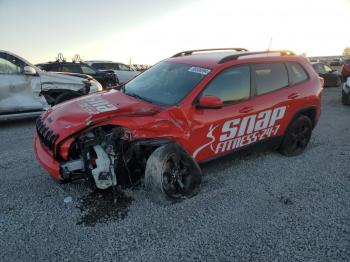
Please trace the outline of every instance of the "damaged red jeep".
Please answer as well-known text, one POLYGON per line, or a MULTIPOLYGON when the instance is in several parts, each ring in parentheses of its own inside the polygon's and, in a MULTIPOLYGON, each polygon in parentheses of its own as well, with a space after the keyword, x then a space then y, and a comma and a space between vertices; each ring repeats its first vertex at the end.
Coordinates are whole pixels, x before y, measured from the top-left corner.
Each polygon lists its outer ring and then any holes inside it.
POLYGON ((194 50, 179 53, 157 64, 123 86, 120 91, 112 90, 86 96, 55 106, 43 114, 38 120, 36 126, 37 132, 34 138, 34 149, 37 160, 51 175, 54 179, 62 181, 72 181, 80 179, 91 179, 100 190, 119 185, 124 187, 134 185, 141 181, 154 200, 161 203, 169 203, 190 197, 198 192, 202 178, 201 170, 198 164, 246 148, 262 144, 277 148, 283 155, 294 156, 303 152, 309 142, 312 131, 320 117, 320 99, 323 87, 323 81, 304 57, 298 56, 289 51, 250 52, 242 48, 194 50))

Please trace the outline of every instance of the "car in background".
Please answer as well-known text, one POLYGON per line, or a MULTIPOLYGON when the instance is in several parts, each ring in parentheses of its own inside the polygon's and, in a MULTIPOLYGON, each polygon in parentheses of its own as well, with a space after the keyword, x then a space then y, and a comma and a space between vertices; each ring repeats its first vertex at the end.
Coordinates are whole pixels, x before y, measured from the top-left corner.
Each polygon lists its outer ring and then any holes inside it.
POLYGON ((324 86, 327 87, 332 87, 336 86, 338 87, 341 85, 342 81, 341 75, 338 71, 333 69, 329 66, 326 64, 322 62, 314 62, 313 61, 312 66, 317 73, 323 78, 325 82, 324 86))
POLYGON ((122 63, 117 62, 107 61, 96 60, 94 61, 85 61, 85 64, 86 63, 95 69, 99 71, 113 71, 121 84, 123 84, 129 81, 141 73, 140 71, 137 71, 126 65, 122 63))
POLYGON ((87 64, 83 62, 68 62, 64 59, 57 59, 56 61, 52 62, 43 63, 37 64, 37 68, 38 67, 43 70, 53 72, 58 72, 76 74, 77 77, 84 77, 82 78, 91 77, 97 80, 101 84, 104 89, 108 89, 115 88, 119 85, 119 80, 115 75, 113 71, 109 70, 110 71, 99 71, 93 68, 87 64))
POLYGON ((330 66, 341 66, 343 63, 343 59, 341 58, 334 58, 336 59, 332 59, 329 63, 330 66))
POLYGON ((0 120, 7 120, 26 117, 38 116, 51 105, 55 105, 73 98, 79 97, 86 94, 98 91, 102 91, 102 87, 93 83, 93 81, 72 76, 62 75, 43 71, 36 67, 26 60, 10 52, 6 51, 0 50, 0 120))
POLYGON ((343 65, 341 69, 341 74, 343 82, 346 82, 348 77, 350 77, 350 59, 346 59, 348 60, 345 60, 343 65))
POLYGON ((350 105, 350 77, 346 79, 348 80, 343 84, 342 93, 342 103, 345 105, 350 105))

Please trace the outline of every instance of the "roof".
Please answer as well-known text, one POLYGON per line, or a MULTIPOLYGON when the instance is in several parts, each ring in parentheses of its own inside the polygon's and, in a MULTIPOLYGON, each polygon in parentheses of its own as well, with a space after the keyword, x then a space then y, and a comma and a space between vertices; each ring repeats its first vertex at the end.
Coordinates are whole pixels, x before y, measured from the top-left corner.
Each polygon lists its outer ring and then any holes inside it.
POLYGON ((199 66, 207 68, 213 68, 230 61, 237 60, 252 58, 277 57, 275 56, 296 56, 293 52, 285 50, 269 51, 240 51, 244 48, 237 48, 235 52, 233 47, 231 51, 222 51, 225 50, 229 50, 231 49, 219 49, 197 50, 184 51, 177 54, 165 60, 167 61, 171 61, 199 66))

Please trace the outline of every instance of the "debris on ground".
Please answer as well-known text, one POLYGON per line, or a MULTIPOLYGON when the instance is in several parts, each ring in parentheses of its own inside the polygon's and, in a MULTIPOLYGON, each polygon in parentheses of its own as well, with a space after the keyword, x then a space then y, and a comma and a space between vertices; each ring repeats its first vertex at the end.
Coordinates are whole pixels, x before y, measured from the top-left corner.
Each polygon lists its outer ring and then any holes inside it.
POLYGON ((106 190, 96 190, 85 196, 80 199, 78 207, 82 213, 82 217, 77 223, 77 225, 95 226, 98 223, 105 223, 111 220, 120 220, 124 219, 127 215, 129 206, 133 200, 133 198, 126 195, 122 190, 110 188, 106 190))

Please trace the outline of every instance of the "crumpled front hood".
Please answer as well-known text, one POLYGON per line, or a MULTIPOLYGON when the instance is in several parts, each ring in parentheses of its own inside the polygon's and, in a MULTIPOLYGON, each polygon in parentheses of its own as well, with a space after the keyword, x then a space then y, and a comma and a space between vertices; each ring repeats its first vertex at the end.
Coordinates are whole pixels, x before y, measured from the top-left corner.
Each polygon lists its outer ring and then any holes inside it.
POLYGON ((60 83, 78 85, 82 86, 84 85, 83 80, 81 77, 74 76, 62 74, 55 73, 51 72, 41 71, 38 73, 40 74, 41 80, 43 83, 47 82, 60 83))
POLYGON ((153 105, 127 95, 116 90, 110 90, 108 91, 92 94, 68 101, 53 107, 46 112, 43 116, 44 122, 49 128, 51 130, 59 136, 59 141, 90 126, 108 119, 124 116, 145 116, 154 114, 160 111, 160 107, 153 105))

